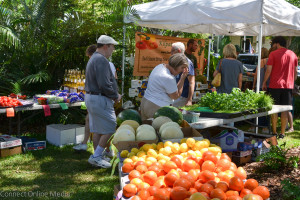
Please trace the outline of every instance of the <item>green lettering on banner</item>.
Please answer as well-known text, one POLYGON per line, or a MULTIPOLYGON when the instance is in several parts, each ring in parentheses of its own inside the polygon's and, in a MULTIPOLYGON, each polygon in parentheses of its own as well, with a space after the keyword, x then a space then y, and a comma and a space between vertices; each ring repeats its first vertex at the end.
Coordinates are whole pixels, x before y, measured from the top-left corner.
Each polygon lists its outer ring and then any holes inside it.
POLYGON ((64 110, 68 109, 68 107, 66 103, 59 103, 60 107, 61 105, 62 110, 64 110))
POLYGON ((85 102, 82 102, 81 107, 82 110, 87 110, 87 108, 85 102))

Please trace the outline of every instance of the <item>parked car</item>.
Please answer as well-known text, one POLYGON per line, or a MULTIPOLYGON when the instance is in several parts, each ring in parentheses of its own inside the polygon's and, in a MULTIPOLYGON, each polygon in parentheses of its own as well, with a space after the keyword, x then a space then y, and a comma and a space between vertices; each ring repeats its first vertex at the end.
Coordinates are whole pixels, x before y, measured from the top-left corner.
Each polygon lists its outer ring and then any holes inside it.
POLYGON ((243 63, 243 65, 245 72, 253 72, 254 74, 257 65, 258 63, 258 54, 239 54, 237 59, 243 63))

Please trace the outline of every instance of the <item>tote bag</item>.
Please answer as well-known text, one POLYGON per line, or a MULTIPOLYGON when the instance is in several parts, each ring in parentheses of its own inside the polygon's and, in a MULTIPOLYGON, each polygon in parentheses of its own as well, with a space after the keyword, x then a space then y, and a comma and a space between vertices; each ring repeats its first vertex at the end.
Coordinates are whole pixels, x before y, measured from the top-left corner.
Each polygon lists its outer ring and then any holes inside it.
POLYGON ((219 67, 219 71, 216 75, 211 83, 214 87, 220 87, 221 83, 221 67, 222 61, 221 59, 219 67))

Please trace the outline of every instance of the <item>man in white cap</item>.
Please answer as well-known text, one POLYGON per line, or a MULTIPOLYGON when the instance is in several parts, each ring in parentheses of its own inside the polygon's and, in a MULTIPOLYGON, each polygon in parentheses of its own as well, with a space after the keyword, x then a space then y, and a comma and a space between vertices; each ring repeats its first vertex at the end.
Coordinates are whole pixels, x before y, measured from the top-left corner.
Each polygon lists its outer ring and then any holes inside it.
POLYGON ((105 168, 111 168, 110 160, 105 155, 106 153, 105 148, 110 138, 115 131, 116 127, 116 117, 113 106, 114 102, 120 102, 121 96, 118 92, 117 82, 110 68, 110 65, 108 59, 112 54, 115 49, 113 46, 119 44, 112 38, 102 34, 97 41, 97 50, 88 61, 86 69, 86 75, 85 90, 86 92, 85 101, 89 115, 90 125, 90 132, 94 133, 93 138, 94 147, 98 143, 93 155, 87 161, 94 166, 105 168))

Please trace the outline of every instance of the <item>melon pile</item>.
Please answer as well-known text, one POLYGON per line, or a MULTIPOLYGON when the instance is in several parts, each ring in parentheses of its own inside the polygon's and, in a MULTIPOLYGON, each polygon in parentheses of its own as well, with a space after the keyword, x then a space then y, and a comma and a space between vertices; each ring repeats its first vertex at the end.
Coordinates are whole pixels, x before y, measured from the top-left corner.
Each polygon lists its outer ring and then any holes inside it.
POLYGON ((173 143, 169 141, 164 143, 152 144, 146 144, 139 149, 134 148, 129 152, 125 150, 121 152, 121 157, 125 158, 122 168, 122 173, 128 173, 130 183, 123 187, 123 195, 134 200, 205 200, 209 199, 220 200, 264 200, 269 198, 270 194, 268 189, 264 186, 260 186, 255 179, 249 179, 245 180, 247 177, 246 171, 241 167, 237 167, 226 154, 222 152, 221 148, 213 144, 207 139, 196 141, 192 138, 182 139, 180 143, 173 143))

